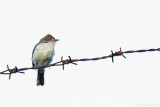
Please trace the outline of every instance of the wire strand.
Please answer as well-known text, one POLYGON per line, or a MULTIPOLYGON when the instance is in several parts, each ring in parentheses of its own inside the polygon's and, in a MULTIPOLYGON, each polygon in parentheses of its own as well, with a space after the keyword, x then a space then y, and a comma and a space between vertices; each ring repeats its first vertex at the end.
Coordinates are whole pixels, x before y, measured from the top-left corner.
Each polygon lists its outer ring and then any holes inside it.
POLYGON ((33 69, 45 68, 53 66, 62 66, 64 71, 64 65, 68 64, 72 64, 76 65, 78 64, 74 62, 85 61, 95 61, 103 59, 112 58, 112 64, 114 61, 114 57, 117 56, 124 56, 122 57, 127 58, 123 55, 125 54, 138 53, 151 52, 160 51, 160 48, 154 49, 148 49, 134 50, 130 50, 122 52, 122 51, 121 47, 120 50, 116 52, 112 53, 114 52, 111 50, 111 54, 106 56, 91 58, 74 59, 73 58, 72 60, 70 56, 68 56, 69 58, 65 60, 64 61, 62 56, 61 59, 62 60, 49 65, 37 67, 38 66, 34 67, 30 67, 22 68, 18 69, 15 65, 15 68, 12 69, 11 70, 7 64, 7 70, 5 70, 1 72, 0 73, 1 74, 7 74, 9 75, 9 79, 11 78, 11 74, 16 73, 23 73, 24 75, 24 71, 28 70, 33 69))

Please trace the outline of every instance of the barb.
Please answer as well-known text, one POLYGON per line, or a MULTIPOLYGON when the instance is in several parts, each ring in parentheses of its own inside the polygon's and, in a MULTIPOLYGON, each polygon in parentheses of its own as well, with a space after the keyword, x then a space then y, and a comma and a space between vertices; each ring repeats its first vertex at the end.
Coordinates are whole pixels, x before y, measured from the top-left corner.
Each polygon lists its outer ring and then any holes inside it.
POLYGON ((16 65, 15 68, 11 69, 9 69, 9 65, 7 65, 7 70, 9 71, 8 75, 9 73, 9 80, 11 78, 11 74, 16 73, 18 73, 16 72, 20 73, 24 73, 24 72, 18 72, 18 67, 17 69, 16 65))
POLYGON ((150 52, 159 51, 160 51, 160 48, 155 49, 151 49, 135 50, 131 50, 122 52, 122 51, 121 47, 120 50, 116 52, 113 52, 111 49, 111 54, 107 56, 98 57, 92 58, 88 58, 76 59, 72 59, 70 58, 72 57, 68 56, 69 59, 63 60, 63 57, 61 57, 61 61, 59 61, 49 65, 38 67, 32 67, 22 68, 18 69, 15 65, 15 68, 11 69, 10 70, 8 64, 7 66, 7 70, 0 72, 0 74, 9 74, 9 79, 11 78, 11 74, 16 73, 23 73, 23 74, 25 73, 20 71, 23 71, 33 69, 45 68, 53 66, 62 66, 63 71, 64 69, 64 65, 68 64, 72 64, 76 65, 78 64, 74 62, 85 61, 95 61, 103 59, 112 58, 112 64, 114 61, 114 57, 117 56, 123 56, 125 58, 127 57, 123 55, 125 54, 138 53, 150 52))
POLYGON ((61 57, 61 60, 63 69, 64 71, 64 65, 67 64, 71 63, 75 65, 77 65, 77 63, 74 63, 71 58, 72 57, 68 56, 69 58, 70 59, 63 60, 63 57, 61 57))

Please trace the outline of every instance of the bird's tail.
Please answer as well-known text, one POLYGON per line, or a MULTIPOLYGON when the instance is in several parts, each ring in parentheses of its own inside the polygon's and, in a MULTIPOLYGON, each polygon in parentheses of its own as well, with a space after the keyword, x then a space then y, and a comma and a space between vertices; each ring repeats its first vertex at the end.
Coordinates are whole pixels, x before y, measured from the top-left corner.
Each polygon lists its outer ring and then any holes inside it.
POLYGON ((42 87, 44 84, 44 73, 45 69, 43 68, 39 69, 38 69, 37 82, 37 86, 41 85, 42 87))

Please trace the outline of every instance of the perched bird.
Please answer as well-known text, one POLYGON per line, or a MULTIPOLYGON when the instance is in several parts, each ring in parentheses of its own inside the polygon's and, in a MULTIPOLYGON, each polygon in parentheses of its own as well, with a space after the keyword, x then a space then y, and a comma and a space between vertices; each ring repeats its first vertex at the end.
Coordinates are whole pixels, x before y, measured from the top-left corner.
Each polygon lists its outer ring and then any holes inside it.
MULTIPOLYGON (((58 40, 59 39, 55 39, 52 35, 49 34, 47 35, 39 41, 39 43, 35 45, 35 46, 32 53, 32 63, 33 67, 36 67, 34 68, 41 66, 49 65, 51 63, 52 59, 55 54, 54 50, 55 44, 58 40)), ((44 74, 45 68, 40 68, 38 69, 37 82, 37 86, 41 85, 42 87, 44 84, 44 74)))

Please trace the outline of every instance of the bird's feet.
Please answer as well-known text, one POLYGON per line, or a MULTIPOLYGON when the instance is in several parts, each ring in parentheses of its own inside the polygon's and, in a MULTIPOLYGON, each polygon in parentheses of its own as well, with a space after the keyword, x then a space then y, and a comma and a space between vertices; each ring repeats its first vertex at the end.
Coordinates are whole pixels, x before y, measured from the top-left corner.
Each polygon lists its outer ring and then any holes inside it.
POLYGON ((40 68, 37 66, 32 67, 35 69, 36 69, 40 68))

